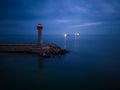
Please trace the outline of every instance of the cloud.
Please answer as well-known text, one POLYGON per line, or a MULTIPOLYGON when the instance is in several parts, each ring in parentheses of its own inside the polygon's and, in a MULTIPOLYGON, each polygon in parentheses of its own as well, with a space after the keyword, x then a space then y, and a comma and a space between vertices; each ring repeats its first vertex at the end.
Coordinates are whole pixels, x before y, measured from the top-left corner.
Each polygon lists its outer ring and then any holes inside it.
POLYGON ((23 21, 25 20, 22 21, 18 21, 14 20, 15 21, 7 20, 5 21, 0 21, 0 25, 2 26, 3 25, 14 25, 19 24, 17 25, 25 24, 29 24, 33 22, 31 20, 31 22, 28 20, 23 21))
POLYGON ((68 6, 71 13, 73 13, 81 15, 98 16, 109 15, 118 14, 119 16, 120 12, 120 2, 117 0, 91 0, 93 1, 89 0, 83 0, 85 1, 81 0, 75 0, 74 2, 70 2, 68 6))
POLYGON ((100 12, 104 13, 102 14, 107 14, 120 13, 120 2, 119 2, 116 0, 109 0, 111 1, 103 0, 105 1, 101 0, 100 0, 98 4, 100 4, 99 7, 100 8, 100 12))
POLYGON ((59 23, 68 23, 79 22, 81 20, 77 20, 73 19, 75 20, 71 19, 56 19, 55 21, 59 23))
POLYGON ((78 28, 82 27, 93 26, 105 24, 102 22, 89 22, 91 23, 86 23, 78 25, 73 25, 68 28, 78 28))
MULTIPOLYGON (((64 30, 75 28, 76 30, 83 27, 93 27, 97 25, 106 25, 105 27, 115 26, 113 28, 117 26, 119 27, 118 23, 113 23, 112 25, 112 22, 115 22, 120 21, 120 0, 78 0, 30 0, 26 2, 23 0, 15 1, 17 0, 10 0, 12 1, 6 0, 1 0, 0 11, 1 14, 0 19, 0 28, 4 28, 4 27, 9 30, 13 30, 14 29, 9 29, 9 27, 15 28, 23 27, 26 31, 27 29, 25 28, 30 28, 28 32, 31 30, 32 31, 34 27, 37 23, 41 23, 44 24, 45 28, 48 28, 48 29, 47 33, 51 32, 49 29, 50 28, 52 28, 53 32, 58 33, 58 31, 64 32, 64 30), (55 30, 58 29, 57 31, 55 30)), ((24 33, 24 31, 21 31, 21 33, 24 33)), ((3 29, 3 31, 1 33, 5 31, 3 29)))

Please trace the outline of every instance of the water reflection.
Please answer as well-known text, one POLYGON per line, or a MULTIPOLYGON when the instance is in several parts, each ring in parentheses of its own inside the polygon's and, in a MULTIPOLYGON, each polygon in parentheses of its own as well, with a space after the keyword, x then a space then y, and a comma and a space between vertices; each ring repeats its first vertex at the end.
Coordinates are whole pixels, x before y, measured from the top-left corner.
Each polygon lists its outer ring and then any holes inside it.
POLYGON ((79 35, 69 36, 64 35, 64 49, 67 49, 69 45, 68 44, 72 42, 73 42, 72 46, 74 49, 74 51, 78 51, 79 43, 80 36, 79 35), (69 39, 68 40, 68 38, 69 38, 69 39))
POLYGON ((40 79, 43 79, 44 75, 44 64, 45 62, 42 56, 41 58, 39 55, 38 59, 39 63, 39 71, 40 79))
MULTIPOLYGON (((39 75, 41 80, 43 80, 45 75, 44 74, 45 65, 47 58, 42 57, 38 56, 38 60, 39 68, 39 75)), ((60 60, 61 58, 61 56, 56 56, 54 57, 50 57, 53 58, 56 60, 60 60)))
POLYGON ((66 43, 67 36, 65 34, 64 37, 64 49, 66 49, 67 48, 66 43))
POLYGON ((75 36, 74 43, 74 51, 77 52, 78 50, 79 44, 79 40, 80 36, 75 36))
POLYGON ((64 49, 66 49, 67 48, 66 43, 66 36, 64 39, 64 49))

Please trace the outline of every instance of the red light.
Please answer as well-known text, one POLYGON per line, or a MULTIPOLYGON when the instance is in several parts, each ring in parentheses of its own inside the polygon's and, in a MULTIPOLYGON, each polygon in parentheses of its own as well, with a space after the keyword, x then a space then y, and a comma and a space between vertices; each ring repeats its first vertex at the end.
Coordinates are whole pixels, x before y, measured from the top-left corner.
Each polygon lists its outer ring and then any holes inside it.
POLYGON ((40 29, 44 28, 43 27, 42 24, 38 24, 37 28, 40 29))

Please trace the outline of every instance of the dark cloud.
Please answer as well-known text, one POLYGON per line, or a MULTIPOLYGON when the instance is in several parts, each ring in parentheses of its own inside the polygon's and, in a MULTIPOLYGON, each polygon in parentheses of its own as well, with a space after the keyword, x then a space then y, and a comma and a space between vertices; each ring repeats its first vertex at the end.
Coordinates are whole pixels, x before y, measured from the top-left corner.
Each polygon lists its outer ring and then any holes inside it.
MULTIPOLYGON (((84 33, 84 27, 74 28, 74 30, 69 28, 69 30, 67 27, 81 26, 85 26, 85 30, 89 30, 96 26, 97 25, 96 23, 100 22, 102 27, 108 28, 108 33, 112 32, 110 31, 109 30, 109 26, 113 25, 112 26, 113 31, 115 29, 113 28, 117 26, 117 28, 114 32, 120 33, 119 28, 119 23, 116 24, 116 25, 111 23, 111 22, 119 22, 120 20, 120 1, 118 0, 74 0, 0 0, 0 30, 2 30, 1 33, 7 33, 6 30, 11 30, 11 33, 13 30, 16 34, 18 30, 17 29, 21 28, 21 33, 25 33, 25 29, 31 29, 28 31, 32 31, 33 27, 38 23, 43 23, 45 27, 45 33, 62 33, 66 32, 71 33, 77 31, 84 33), (103 26, 104 22, 110 22, 109 25, 104 24, 103 26), (53 32, 52 32, 48 29, 53 29, 53 32), (91 27, 87 27, 87 25, 89 26, 91 27)), ((96 27, 95 29, 98 29, 97 32, 99 33, 99 28, 96 27)))

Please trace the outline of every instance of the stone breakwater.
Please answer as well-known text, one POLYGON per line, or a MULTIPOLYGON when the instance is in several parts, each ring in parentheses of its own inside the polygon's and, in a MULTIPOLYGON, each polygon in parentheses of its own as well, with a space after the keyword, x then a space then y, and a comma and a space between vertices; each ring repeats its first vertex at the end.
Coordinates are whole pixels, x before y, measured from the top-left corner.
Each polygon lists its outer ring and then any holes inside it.
POLYGON ((54 44, 49 44, 45 43, 47 44, 42 44, 41 46, 38 44, 0 44, 0 52, 4 52, 15 53, 30 53, 39 55, 43 57, 47 57, 58 56, 63 55, 69 52, 68 51, 68 50, 60 48, 58 45, 54 44))

